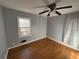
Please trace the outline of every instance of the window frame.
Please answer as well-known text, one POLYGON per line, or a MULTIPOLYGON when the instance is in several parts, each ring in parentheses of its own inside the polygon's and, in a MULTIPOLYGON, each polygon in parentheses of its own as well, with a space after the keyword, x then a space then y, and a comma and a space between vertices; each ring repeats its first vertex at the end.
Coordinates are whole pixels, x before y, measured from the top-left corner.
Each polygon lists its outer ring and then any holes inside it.
POLYGON ((31 19, 26 17, 22 17, 18 16, 17 18, 17 22, 18 30, 17 28, 18 33, 18 37, 21 38, 27 37, 31 35, 31 19), (21 27, 19 25, 19 19, 21 18, 24 19, 22 18, 30 20, 30 27, 24 27, 26 28, 30 28, 30 31, 29 29, 30 33, 29 34, 25 36, 21 36, 19 33, 21 27))

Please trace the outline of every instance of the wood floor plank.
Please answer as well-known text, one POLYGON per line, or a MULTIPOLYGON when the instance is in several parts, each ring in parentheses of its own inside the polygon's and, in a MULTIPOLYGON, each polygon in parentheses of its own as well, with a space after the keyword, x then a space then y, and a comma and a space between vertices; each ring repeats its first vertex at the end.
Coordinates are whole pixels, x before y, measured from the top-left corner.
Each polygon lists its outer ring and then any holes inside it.
POLYGON ((10 50, 9 51, 7 59, 79 59, 79 52, 67 47, 56 42, 47 38, 45 38, 40 40, 24 45, 10 50))

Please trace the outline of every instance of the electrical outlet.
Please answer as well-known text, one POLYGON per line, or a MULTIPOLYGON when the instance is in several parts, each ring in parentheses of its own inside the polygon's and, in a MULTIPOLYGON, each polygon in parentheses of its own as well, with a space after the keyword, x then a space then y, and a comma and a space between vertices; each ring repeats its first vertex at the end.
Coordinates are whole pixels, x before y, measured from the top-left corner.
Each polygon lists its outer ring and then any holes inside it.
POLYGON ((22 40, 21 43, 27 42, 26 41, 26 40, 22 40))

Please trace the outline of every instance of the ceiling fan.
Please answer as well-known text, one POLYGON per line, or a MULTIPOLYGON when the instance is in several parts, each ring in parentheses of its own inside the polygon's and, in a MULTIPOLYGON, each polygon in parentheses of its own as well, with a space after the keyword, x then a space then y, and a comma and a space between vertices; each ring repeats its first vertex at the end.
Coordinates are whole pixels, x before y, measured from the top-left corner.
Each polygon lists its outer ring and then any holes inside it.
MULTIPOLYGON (((56 7, 57 5, 56 6, 57 2, 61 1, 60 0, 56 0, 56 1, 45 6, 47 8, 49 8, 49 10, 45 10, 45 11, 39 13, 39 15, 43 14, 47 12, 48 12, 48 15, 46 16, 50 16, 51 12, 54 11, 57 15, 61 15, 61 13, 56 10, 63 9, 72 8, 72 6, 66 6, 60 7, 56 7)), ((44 2, 47 2, 49 0, 44 0, 44 2)))

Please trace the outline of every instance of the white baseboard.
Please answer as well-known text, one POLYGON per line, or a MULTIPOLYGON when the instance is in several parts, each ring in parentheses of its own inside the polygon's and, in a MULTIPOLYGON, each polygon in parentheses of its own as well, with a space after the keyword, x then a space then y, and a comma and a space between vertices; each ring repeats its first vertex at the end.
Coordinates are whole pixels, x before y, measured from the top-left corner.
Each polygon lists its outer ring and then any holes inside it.
POLYGON ((77 51, 79 51, 79 49, 74 48, 66 44, 61 42, 62 41, 58 41, 54 38, 48 37, 46 37, 58 43, 68 47, 77 51))
POLYGON ((43 37, 39 38, 38 38, 27 42, 23 43, 20 44, 9 48, 6 50, 5 59, 7 59, 8 51, 11 49, 21 46, 26 44, 31 43, 35 41, 40 40, 44 38, 46 38, 46 36, 43 37))
POLYGON ((44 37, 38 38, 27 42, 19 44, 20 45, 16 45, 12 47, 9 47, 8 50, 21 46, 32 42, 45 38, 47 37, 45 35, 44 37))
POLYGON ((23 43, 20 44, 12 47, 8 48, 6 52, 5 59, 7 58, 8 52, 9 50, 23 45, 34 42, 35 41, 45 38, 48 38, 58 43, 66 46, 72 49, 79 51, 79 49, 72 48, 72 47, 66 44, 56 40, 54 39, 56 38, 46 37, 47 36, 43 37, 30 41, 23 43))
POLYGON ((5 59, 7 59, 8 53, 9 50, 7 48, 5 55, 5 59))

